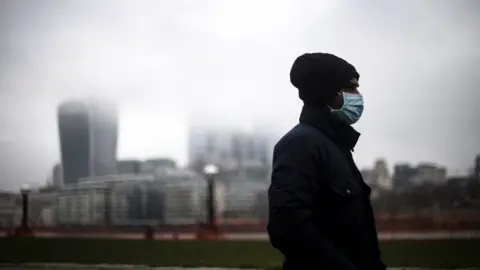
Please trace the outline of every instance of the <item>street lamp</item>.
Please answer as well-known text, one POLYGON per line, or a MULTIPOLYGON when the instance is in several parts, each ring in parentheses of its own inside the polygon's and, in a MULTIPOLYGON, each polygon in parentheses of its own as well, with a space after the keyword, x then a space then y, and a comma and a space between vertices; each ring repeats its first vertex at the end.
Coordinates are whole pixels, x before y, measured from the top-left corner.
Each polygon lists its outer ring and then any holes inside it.
POLYGON ((205 179, 207 183, 207 211, 208 217, 207 224, 210 230, 215 233, 217 232, 217 226, 215 218, 215 176, 218 174, 219 170, 217 166, 212 164, 209 164, 205 166, 203 171, 205 176, 205 179))
POLYGON ((210 176, 216 176, 214 175, 218 174, 219 170, 217 166, 213 164, 209 164, 205 166, 203 171, 205 175, 210 176))
POLYGON ((28 223, 28 218, 29 198, 28 196, 31 190, 29 185, 25 184, 21 186, 20 191, 22 198, 22 216, 21 227, 20 227, 22 234, 27 235, 25 234, 30 234, 30 229, 28 223))

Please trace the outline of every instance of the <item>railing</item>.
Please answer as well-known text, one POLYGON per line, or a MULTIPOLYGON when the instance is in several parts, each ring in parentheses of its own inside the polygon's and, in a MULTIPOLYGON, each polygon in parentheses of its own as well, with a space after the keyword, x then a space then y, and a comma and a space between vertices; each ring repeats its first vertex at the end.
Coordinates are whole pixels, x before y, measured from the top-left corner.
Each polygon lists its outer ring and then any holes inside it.
MULTIPOLYGON (((425 217, 403 217, 377 217, 377 229, 380 233, 401 232, 413 232, 458 231, 480 231, 480 218, 473 216, 472 217, 454 218, 443 217, 442 219, 437 219, 425 217)), ((103 225, 64 225, 48 226, 34 223, 29 226, 36 232, 94 233, 106 233, 110 232, 115 233, 138 233, 144 231, 147 225, 120 226, 120 225, 107 226, 103 225)), ((265 233, 267 220, 253 219, 217 219, 218 228, 221 232, 230 233, 265 233)), ((159 233, 171 233, 175 232, 182 233, 193 233, 199 228, 200 224, 185 224, 181 225, 161 224, 151 224, 147 226, 159 233)), ((0 228, 0 231, 5 231, 12 228, 0 228)))

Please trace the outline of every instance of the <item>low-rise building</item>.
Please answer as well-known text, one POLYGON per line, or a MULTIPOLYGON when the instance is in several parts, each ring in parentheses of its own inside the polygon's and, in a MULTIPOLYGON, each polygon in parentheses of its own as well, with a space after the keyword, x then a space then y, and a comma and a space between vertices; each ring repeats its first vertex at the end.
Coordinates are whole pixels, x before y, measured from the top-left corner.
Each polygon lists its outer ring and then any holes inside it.
POLYGON ((407 163, 403 163, 399 164, 394 165, 394 173, 393 182, 394 188, 404 188, 409 186, 412 185, 412 178, 415 176, 416 172, 416 168, 407 163))
POLYGON ((8 193, 0 193, 0 228, 9 229, 17 225, 16 212, 20 211, 20 198, 18 194, 8 193))
POLYGON ((164 224, 165 206, 165 183, 161 181, 144 180, 142 181, 129 181, 118 183, 112 188, 111 197, 111 221, 113 225, 155 225, 164 224))
POLYGON ((416 185, 420 185, 428 183, 439 185, 445 184, 447 181, 447 172, 446 168, 438 166, 434 164, 428 163, 420 163, 416 169, 416 174, 412 178, 411 182, 416 185))
POLYGON ((108 195, 110 188, 105 185, 78 185, 74 187, 66 187, 59 193, 55 209, 56 222, 60 225, 105 225, 108 223, 106 210, 107 206, 108 195))
POLYGON ((234 182, 230 183, 226 189, 225 202, 225 212, 226 218, 253 218, 255 215, 255 205, 258 194, 263 191, 267 191, 267 185, 268 184, 254 181, 249 181, 245 179, 242 181, 234 182))
POLYGON ((29 200, 29 222, 34 226, 55 226, 55 219, 53 216, 48 214, 49 211, 54 211, 59 192, 57 189, 53 189, 45 188, 46 189, 33 190, 28 194, 29 200))
POLYGON ((123 211, 123 209, 112 207, 117 205, 115 196, 112 197, 112 192, 116 186, 129 181, 135 182, 148 181, 154 181, 154 175, 119 174, 121 175, 112 175, 81 178, 78 183, 65 185, 59 193, 55 209, 55 214, 58 224, 93 225, 111 225, 117 215, 115 211, 123 211), (112 206, 112 199, 114 202, 112 206))
POLYGON ((78 184, 65 185, 59 193, 56 202, 55 213, 57 224, 94 225, 119 225, 123 226, 138 225, 183 224, 192 224, 201 219, 201 192, 206 189, 206 183, 202 176, 190 171, 168 167, 158 167, 152 173, 144 174, 128 174, 93 177, 80 179, 78 184))
POLYGON ((201 216, 202 202, 202 198, 200 192, 198 183, 193 183, 189 181, 187 182, 171 182, 166 184, 165 189, 165 206, 166 210, 165 217, 165 223, 173 225, 186 224, 195 224, 202 220, 201 216))

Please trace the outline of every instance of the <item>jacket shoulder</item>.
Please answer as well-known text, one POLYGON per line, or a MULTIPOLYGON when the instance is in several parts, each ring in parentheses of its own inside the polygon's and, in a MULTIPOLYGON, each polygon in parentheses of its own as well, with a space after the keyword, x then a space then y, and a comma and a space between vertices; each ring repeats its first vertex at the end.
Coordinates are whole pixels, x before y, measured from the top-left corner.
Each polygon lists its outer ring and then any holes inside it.
POLYGON ((324 134, 319 130, 312 126, 307 124, 299 123, 284 135, 277 143, 274 148, 274 157, 288 147, 306 147, 312 150, 316 148, 318 149, 323 147, 327 140, 324 134))

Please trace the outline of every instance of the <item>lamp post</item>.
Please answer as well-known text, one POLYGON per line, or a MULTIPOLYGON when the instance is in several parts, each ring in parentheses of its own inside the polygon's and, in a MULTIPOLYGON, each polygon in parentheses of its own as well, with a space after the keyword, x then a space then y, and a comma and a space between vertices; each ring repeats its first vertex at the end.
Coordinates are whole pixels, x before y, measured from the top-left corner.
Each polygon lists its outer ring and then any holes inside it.
POLYGON ((209 164, 205 166, 203 171, 205 176, 205 179, 207 183, 207 198, 206 202, 207 210, 207 224, 210 231, 216 234, 217 232, 217 226, 215 218, 215 204, 216 200, 215 195, 215 177, 219 171, 218 167, 212 164, 209 164))
POLYGON ((20 234, 23 235, 29 235, 31 232, 28 223, 29 196, 30 190, 30 186, 25 184, 21 186, 20 191, 22 199, 22 217, 20 229, 20 234))

